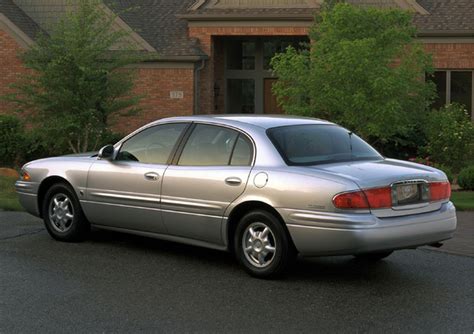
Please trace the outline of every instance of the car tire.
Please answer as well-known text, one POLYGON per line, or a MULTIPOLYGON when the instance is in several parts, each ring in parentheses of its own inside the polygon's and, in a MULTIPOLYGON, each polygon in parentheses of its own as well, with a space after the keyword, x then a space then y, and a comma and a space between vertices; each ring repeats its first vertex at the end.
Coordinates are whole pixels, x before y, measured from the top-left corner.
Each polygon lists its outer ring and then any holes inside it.
POLYGON ((90 225, 84 214, 74 191, 69 185, 62 183, 58 183, 49 188, 45 195, 42 207, 43 219, 48 233, 55 239, 59 241, 72 242, 82 241, 86 238, 90 230, 90 225))
POLYGON ((357 254, 353 256, 357 259, 373 262, 376 262, 381 260, 389 256, 394 252, 392 251, 386 251, 384 252, 377 252, 369 253, 357 254))
POLYGON ((285 228, 278 218, 273 214, 263 210, 258 210, 247 213, 239 222, 234 237, 234 251, 239 262, 250 275, 260 278, 273 278, 281 275, 296 256, 296 252, 291 239, 285 228))

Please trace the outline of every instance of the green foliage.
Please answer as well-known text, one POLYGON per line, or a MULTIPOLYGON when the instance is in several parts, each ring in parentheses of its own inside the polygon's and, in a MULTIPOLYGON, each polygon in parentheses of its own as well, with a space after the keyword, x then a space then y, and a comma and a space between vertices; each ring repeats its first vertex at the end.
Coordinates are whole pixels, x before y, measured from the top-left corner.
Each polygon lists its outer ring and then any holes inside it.
POLYGON ((373 144, 391 142, 402 145, 406 145, 412 134, 418 132, 416 125, 422 123, 428 106, 434 95, 434 85, 424 80, 425 72, 431 73, 431 58, 425 53, 421 44, 415 40, 416 32, 412 22, 412 15, 405 11, 355 7, 348 4, 340 3, 322 12, 311 31, 310 37, 314 42, 310 50, 298 51, 293 48, 288 48, 285 53, 277 55, 272 59, 272 67, 280 80, 274 86, 274 92, 285 111, 290 114, 304 115, 326 119, 336 122, 354 131, 373 144))
POLYGON ((124 66, 144 60, 144 57, 134 50, 134 46, 127 38, 131 32, 114 29, 114 22, 117 16, 104 11, 100 0, 81 0, 73 9, 65 14, 52 29, 51 34, 40 36, 36 45, 22 55, 25 66, 32 70, 32 74, 25 77, 14 85, 16 92, 10 99, 18 104, 20 111, 28 111, 30 115, 35 115, 36 124, 41 124, 41 131, 44 136, 51 139, 43 144, 54 146, 57 151, 71 150, 75 152, 83 152, 96 148, 107 126, 110 116, 124 113, 128 114, 136 112, 140 96, 132 95, 133 81, 133 70, 124 66))
POLYGON ((428 143, 424 148, 425 152, 430 156, 432 161, 451 167, 454 172, 459 172, 460 169, 468 164, 473 159, 474 153, 472 145, 474 141, 474 126, 467 111, 461 106, 456 104, 452 104, 437 110, 433 110, 426 122, 425 131, 428 143))
POLYGON ((454 175, 450 167, 447 166, 442 164, 433 164, 433 167, 438 169, 444 172, 446 175, 450 183, 453 183, 454 179, 454 175))
POLYGON ((474 166, 470 166, 462 170, 461 171, 458 177, 458 183, 461 188, 465 190, 474 190, 474 166))
POLYGON ((23 125, 17 117, 12 115, 0 115, 0 167, 14 167, 17 161, 19 153, 23 144, 24 130, 23 125))
POLYGON ((454 191, 451 196, 451 200, 454 204, 456 208, 457 211, 474 211, 474 192, 472 191, 454 191))
POLYGON ((20 204, 15 189, 15 183, 18 178, 5 176, 0 176, 0 209, 7 211, 25 211, 20 204))

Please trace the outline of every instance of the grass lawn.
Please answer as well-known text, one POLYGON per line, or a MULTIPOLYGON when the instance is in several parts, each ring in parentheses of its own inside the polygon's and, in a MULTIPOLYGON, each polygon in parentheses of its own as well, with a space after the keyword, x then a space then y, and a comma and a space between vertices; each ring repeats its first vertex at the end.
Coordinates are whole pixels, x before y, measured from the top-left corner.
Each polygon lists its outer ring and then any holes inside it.
POLYGON ((474 191, 453 191, 452 193, 451 200, 455 205, 457 210, 462 211, 474 211, 474 191))
POLYGON ((4 176, 0 176, 0 209, 7 211, 24 211, 20 204, 18 200, 17 193, 16 195, 14 184, 17 178, 8 177, 4 176))
MULTIPOLYGON (((24 211, 20 205, 18 201, 17 195, 15 191, 14 185, 16 178, 0 176, 0 209, 8 211, 24 211)), ((454 203, 458 211, 474 211, 474 191, 453 191, 451 199, 454 203)))

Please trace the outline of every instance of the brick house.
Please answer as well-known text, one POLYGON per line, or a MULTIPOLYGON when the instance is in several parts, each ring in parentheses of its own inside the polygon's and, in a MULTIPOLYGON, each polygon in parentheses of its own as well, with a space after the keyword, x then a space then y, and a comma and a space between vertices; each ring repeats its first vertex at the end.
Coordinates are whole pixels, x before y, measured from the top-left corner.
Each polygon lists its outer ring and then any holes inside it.
MULTIPOLYGON (((138 72, 136 87, 137 92, 147 94, 142 103, 144 108, 142 113, 125 121, 117 120, 115 126, 116 130, 126 132, 155 119, 175 115, 222 113, 281 113, 271 92, 272 83, 276 80, 269 67, 269 61, 275 53, 290 45, 296 45, 308 40, 308 30, 312 23, 314 14, 320 7, 322 0, 173 0, 147 1, 109 0, 104 10, 119 10, 120 16, 116 21, 117 28, 133 30, 130 39, 136 48, 156 55, 156 60, 136 65, 138 72)), ((439 97, 436 106, 451 102, 459 102, 466 105, 474 120, 474 0, 346 0, 356 5, 386 8, 401 8, 413 12, 419 32, 419 39, 433 56, 436 71, 435 76, 439 97)), ((32 45, 39 31, 48 29, 65 9, 66 0, 0 0, 0 96, 8 92, 8 86, 24 69, 17 56, 20 51, 32 45)), ((0 113, 8 112, 11 106, 0 100, 0 113)))

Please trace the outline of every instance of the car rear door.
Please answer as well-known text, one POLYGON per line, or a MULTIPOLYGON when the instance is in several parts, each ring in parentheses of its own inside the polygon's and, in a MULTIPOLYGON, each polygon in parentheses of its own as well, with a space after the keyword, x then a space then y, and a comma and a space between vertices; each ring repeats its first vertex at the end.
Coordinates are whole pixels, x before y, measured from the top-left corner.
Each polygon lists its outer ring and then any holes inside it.
POLYGON ((163 177, 166 169, 177 146, 189 123, 171 123, 150 127, 134 135, 123 143, 114 161, 100 160, 93 164, 89 172, 88 178, 86 199, 83 203, 87 218, 94 224, 112 227, 160 233, 166 232, 160 210, 160 195, 163 177))
POLYGON ((173 162, 167 169, 164 176, 161 196, 163 220, 169 234, 218 244, 222 243, 222 221, 224 213, 229 204, 239 197, 245 189, 252 166, 254 150, 251 140, 244 134, 234 129, 221 126, 202 124, 194 124, 173 162))

